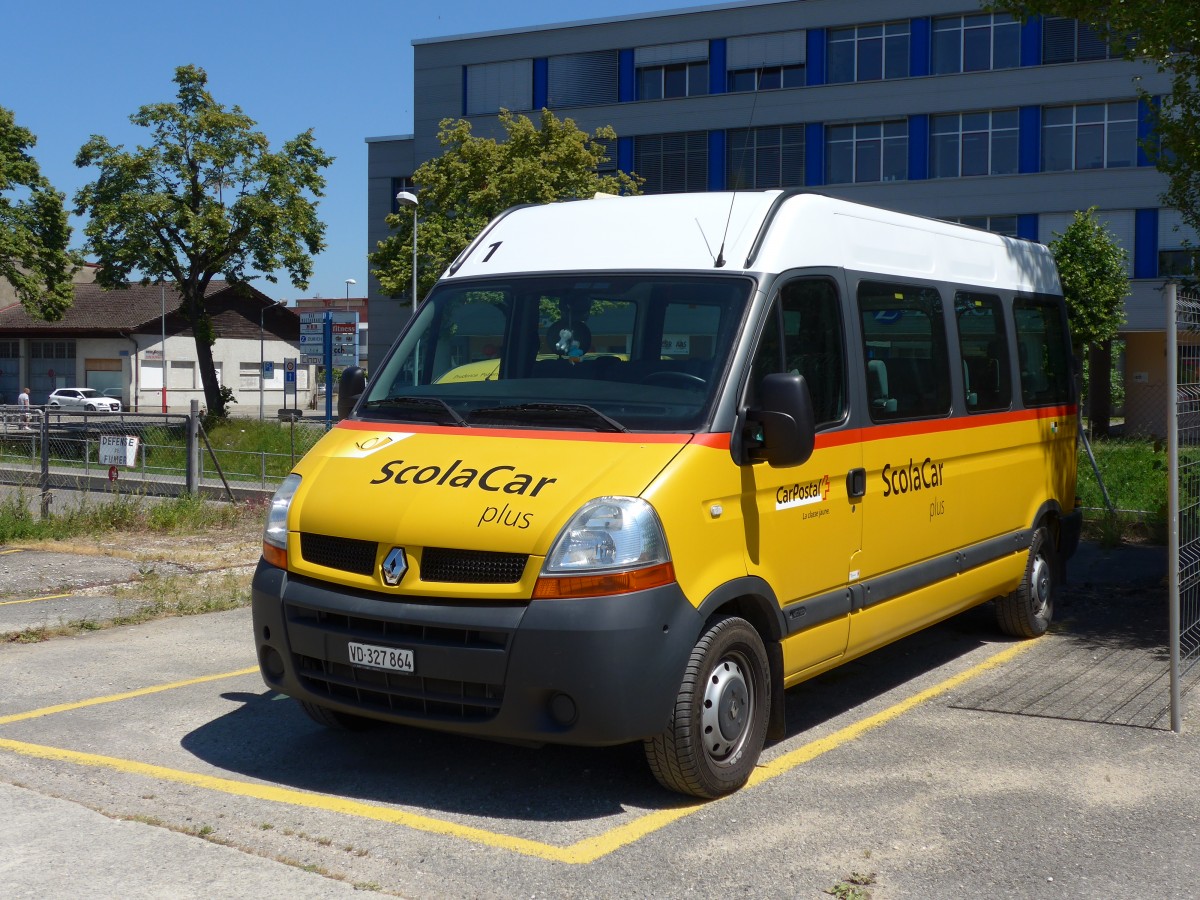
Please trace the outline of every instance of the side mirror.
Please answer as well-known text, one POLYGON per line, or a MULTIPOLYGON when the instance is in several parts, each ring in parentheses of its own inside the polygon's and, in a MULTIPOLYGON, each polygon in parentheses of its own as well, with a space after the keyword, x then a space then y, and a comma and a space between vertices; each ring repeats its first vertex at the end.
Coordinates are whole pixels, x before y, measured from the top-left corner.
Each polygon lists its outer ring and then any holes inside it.
POLYGON ((338 406, 338 415, 341 420, 349 417, 354 407, 365 390, 366 382, 364 370, 360 367, 351 366, 343 370, 339 383, 338 406))
POLYGON ((803 376, 779 373, 766 375, 762 382, 756 407, 746 410, 740 438, 741 446, 734 451, 738 463, 766 461, 771 467, 789 467, 803 464, 811 457, 815 443, 815 420, 810 393, 803 376))

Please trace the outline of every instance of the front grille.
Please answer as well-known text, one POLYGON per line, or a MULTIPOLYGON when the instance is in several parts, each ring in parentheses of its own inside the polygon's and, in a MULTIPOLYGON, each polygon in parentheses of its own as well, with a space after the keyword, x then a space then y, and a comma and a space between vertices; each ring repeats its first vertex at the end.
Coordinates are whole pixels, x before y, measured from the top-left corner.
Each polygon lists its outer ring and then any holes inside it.
POLYGON ((362 709, 433 720, 452 720, 466 722, 486 721, 497 714, 503 698, 503 686, 452 680, 427 678, 417 675, 372 670, 296 655, 297 670, 303 685, 314 693, 352 704, 362 709))
POLYGON ((377 551, 377 542, 309 533, 301 533, 301 554, 305 561, 327 567, 362 575, 373 575, 377 551))
POLYGON ((432 582, 512 584, 520 581, 529 556, 523 554, 427 547, 421 555, 421 581, 432 582))
POLYGON ((308 691, 368 710, 431 720, 475 722, 485 721, 498 714, 503 698, 502 672, 510 634, 508 630, 490 630, 383 620, 321 610, 288 602, 285 610, 294 644, 302 644, 309 652, 294 652, 293 661, 301 682, 308 691), (330 647, 341 639, 408 647, 415 652, 417 673, 410 674, 367 669, 311 655, 317 646, 330 647), (433 677, 426 674, 438 658, 452 657, 452 663, 438 674, 462 674, 462 678, 433 677), (477 679, 485 671, 494 672, 495 682, 477 679))

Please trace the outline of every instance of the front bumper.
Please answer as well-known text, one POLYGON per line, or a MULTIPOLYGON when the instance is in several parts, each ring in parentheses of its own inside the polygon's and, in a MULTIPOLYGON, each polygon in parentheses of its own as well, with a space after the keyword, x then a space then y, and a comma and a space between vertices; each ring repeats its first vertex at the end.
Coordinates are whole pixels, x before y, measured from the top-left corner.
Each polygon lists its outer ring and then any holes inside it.
POLYGON ((467 600, 449 603, 386 597, 291 574, 260 561, 252 586, 253 621, 260 669, 267 686, 290 696, 337 710, 386 721, 507 740, 594 745, 619 744, 658 734, 666 727, 689 656, 703 624, 677 584, 625 595, 572 600, 536 600, 513 604, 467 600), (403 674, 351 666, 347 646, 350 641, 413 650, 416 672, 403 674))

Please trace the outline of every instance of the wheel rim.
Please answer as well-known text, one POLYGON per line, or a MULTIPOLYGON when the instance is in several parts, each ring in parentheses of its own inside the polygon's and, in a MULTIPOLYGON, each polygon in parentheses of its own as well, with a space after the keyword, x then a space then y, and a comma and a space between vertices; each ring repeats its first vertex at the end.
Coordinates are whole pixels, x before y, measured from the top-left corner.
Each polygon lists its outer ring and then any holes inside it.
POLYGON ((701 721, 705 753, 715 764, 725 764, 737 757, 749 734, 754 713, 755 687, 752 678, 747 675, 750 668, 742 654, 732 653, 722 658, 711 671, 708 676, 703 697, 701 721))
POLYGON ((1053 583, 1053 576, 1049 561, 1040 553, 1034 557, 1030 581, 1032 590, 1033 612, 1037 615, 1044 615, 1050 602, 1053 583))

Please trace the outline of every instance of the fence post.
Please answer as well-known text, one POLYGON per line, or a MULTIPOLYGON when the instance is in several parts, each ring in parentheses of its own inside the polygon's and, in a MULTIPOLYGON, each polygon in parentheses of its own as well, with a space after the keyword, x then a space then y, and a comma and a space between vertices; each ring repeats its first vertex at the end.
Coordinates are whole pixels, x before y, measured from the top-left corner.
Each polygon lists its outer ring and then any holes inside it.
MULTIPOLYGON (((1179 425, 1178 416, 1180 401, 1178 357, 1178 301, 1176 285, 1172 282, 1165 286, 1164 294, 1166 305, 1167 331, 1166 336, 1168 464, 1168 514, 1169 518, 1168 547, 1169 572, 1168 623, 1170 714, 1172 732, 1180 733, 1182 726, 1180 679, 1180 503, 1179 484, 1180 478, 1179 425)), ((1189 497, 1189 502, 1194 502, 1194 497, 1189 497)))
POLYGON ((186 458, 186 489, 188 493, 193 495, 198 493, 199 479, 199 462, 200 458, 198 437, 199 433, 199 403, 198 399, 191 399, 187 423, 186 458))
POLYGON ((49 518, 50 512, 51 496, 49 486, 49 461, 50 457, 49 450, 48 424, 49 416, 48 408, 44 408, 41 418, 40 431, 40 470, 39 485, 41 504, 41 519, 49 518))

